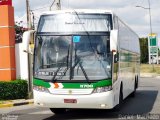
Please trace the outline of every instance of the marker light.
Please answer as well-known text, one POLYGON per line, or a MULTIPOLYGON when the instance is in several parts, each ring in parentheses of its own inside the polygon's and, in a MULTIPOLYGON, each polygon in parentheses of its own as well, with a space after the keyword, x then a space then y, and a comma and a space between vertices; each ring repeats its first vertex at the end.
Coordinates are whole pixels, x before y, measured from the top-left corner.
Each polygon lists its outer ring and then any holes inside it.
POLYGON ((94 92, 92 93, 99 93, 106 92, 112 90, 112 86, 106 86, 104 87, 98 87, 92 91, 94 92))
POLYGON ((33 89, 40 92, 44 92, 49 93, 49 90, 46 88, 42 86, 33 86, 33 89))

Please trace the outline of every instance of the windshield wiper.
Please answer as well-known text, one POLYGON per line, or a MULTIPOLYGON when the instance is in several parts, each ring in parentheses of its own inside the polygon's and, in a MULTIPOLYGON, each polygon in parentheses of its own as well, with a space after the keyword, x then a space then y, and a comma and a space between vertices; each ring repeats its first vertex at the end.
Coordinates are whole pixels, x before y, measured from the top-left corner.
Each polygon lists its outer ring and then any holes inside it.
POLYGON ((55 79, 57 75, 57 74, 61 68, 63 66, 59 66, 59 67, 54 74, 54 75, 51 80, 51 81, 56 82, 56 79, 55 79))
POLYGON ((86 79, 89 84, 90 84, 90 82, 87 74, 80 61, 79 64, 79 65, 86 79))
POLYGON ((76 51, 75 53, 75 57, 77 61, 76 63, 75 61, 75 64, 72 68, 73 71, 78 64, 79 64, 80 67, 88 83, 90 84, 90 81, 86 72, 84 68, 81 63, 82 63, 80 58, 77 56, 76 51))
MULTIPOLYGON (((69 53, 70 45, 68 46, 67 59, 67 63, 66 61, 67 65, 67 68, 65 69, 63 73, 65 74, 63 75, 65 75, 69 68, 69 53)), ((51 80, 51 81, 56 82, 56 79, 55 79, 58 73, 62 67, 63 64, 59 66, 51 80)), ((62 74, 60 77, 63 76, 62 74)), ((65 63, 65 61, 62 62, 65 63)))
POLYGON ((67 70, 69 67, 69 57, 70 45, 68 46, 67 59, 67 70))

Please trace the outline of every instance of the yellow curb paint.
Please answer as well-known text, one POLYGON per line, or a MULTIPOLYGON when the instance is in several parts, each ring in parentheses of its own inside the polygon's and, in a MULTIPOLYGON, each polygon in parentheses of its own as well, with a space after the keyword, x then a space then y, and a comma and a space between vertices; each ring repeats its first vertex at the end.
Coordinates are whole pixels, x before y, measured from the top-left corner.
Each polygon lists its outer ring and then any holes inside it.
POLYGON ((13 103, 8 103, 10 104, 0 104, 0 108, 11 107, 13 107, 13 103))
POLYGON ((32 102, 29 102, 29 104, 34 104, 33 100, 32 102))
MULTIPOLYGON (((14 107, 14 103, 9 103, 5 104, 0 104, 0 108, 13 107, 14 107)), ((34 102, 32 101, 30 101, 25 105, 30 104, 34 104, 34 102)), ((19 106, 20 106, 20 105, 19 104, 19 106)))

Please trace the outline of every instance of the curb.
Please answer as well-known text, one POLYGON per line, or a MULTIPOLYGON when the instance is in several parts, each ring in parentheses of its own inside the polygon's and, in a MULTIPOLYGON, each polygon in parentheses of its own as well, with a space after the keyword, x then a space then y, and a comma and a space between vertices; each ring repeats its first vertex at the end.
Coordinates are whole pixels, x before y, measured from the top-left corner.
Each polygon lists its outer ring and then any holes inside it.
POLYGON ((34 101, 32 100, 28 100, 30 101, 27 100, 25 101, 16 101, 15 103, 13 102, 6 103, 2 104, 0 104, 0 108, 12 107, 24 105, 34 104, 34 101))
POLYGON ((160 78, 160 76, 148 75, 144 75, 139 77, 143 78, 160 78))
POLYGON ((152 73, 154 74, 148 73, 142 73, 141 72, 140 77, 145 78, 160 78, 160 74, 156 74, 152 73))

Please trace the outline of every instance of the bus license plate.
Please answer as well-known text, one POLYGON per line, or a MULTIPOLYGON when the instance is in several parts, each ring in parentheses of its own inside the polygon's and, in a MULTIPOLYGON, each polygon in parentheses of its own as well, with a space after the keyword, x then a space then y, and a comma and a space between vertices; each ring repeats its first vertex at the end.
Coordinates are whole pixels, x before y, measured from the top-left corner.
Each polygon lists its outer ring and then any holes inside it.
POLYGON ((77 103, 77 100, 75 99, 64 99, 64 103, 77 103))

